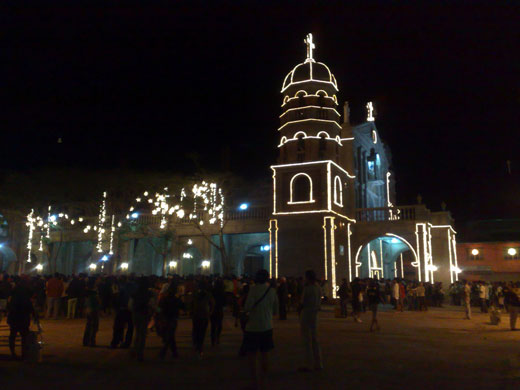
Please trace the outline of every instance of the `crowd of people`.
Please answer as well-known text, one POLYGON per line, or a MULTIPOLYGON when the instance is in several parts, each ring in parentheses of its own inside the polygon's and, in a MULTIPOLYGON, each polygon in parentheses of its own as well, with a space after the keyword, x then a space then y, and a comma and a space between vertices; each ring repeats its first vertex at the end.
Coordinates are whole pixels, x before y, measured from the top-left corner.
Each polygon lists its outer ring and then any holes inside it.
MULTIPOLYGON (((445 292, 441 283, 426 283, 397 279, 391 280, 355 279, 350 283, 344 278, 337 290, 337 301, 329 297, 327 281, 317 281, 314 271, 307 271, 304 278, 288 278, 270 279, 266 270, 260 270, 255 277, 187 276, 170 275, 166 277, 125 275, 114 276, 81 274, 68 277, 57 273, 49 276, 11 276, 0 273, 0 322, 3 314, 7 312, 7 322, 10 328, 9 345, 12 356, 16 359, 15 340, 19 333, 22 343, 22 357, 32 318, 37 323, 42 316, 49 319, 66 318, 85 318, 84 347, 95 347, 100 316, 113 316, 112 337, 109 348, 129 349, 138 361, 143 361, 147 335, 152 329, 161 337, 163 345, 159 353, 159 359, 165 359, 168 353, 177 358, 176 332, 179 318, 185 316, 191 318, 193 347, 199 360, 203 358, 206 335, 209 328, 211 346, 220 344, 224 314, 228 309, 234 319, 234 324, 243 329, 243 341, 238 355, 249 356, 252 375, 257 385, 262 388, 268 367, 268 353, 273 347, 273 316, 277 314, 279 320, 286 320, 288 311, 299 312, 301 338, 305 357, 300 371, 318 370, 323 367, 317 333, 317 316, 323 302, 336 304, 336 317, 351 318, 356 322, 361 322, 360 313, 368 310, 372 313, 370 331, 381 330, 377 318, 378 304, 391 304, 396 311, 425 311, 430 306, 443 306, 445 292)), ((520 284, 457 282, 449 286, 448 292, 452 305, 465 305, 467 318, 471 318, 471 306, 479 306, 484 313, 490 308, 507 310, 511 315, 511 329, 516 329, 516 318, 520 304, 520 284)))

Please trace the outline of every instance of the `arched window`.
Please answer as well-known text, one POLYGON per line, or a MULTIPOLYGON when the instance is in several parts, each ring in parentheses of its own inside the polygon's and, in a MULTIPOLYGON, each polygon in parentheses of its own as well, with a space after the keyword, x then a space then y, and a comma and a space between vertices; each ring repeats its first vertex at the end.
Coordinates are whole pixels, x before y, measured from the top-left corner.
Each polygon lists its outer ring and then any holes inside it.
POLYGON ((327 137, 323 133, 320 135, 319 144, 319 157, 320 159, 325 157, 326 147, 326 141, 327 137))
POLYGON ((299 133, 297 136, 298 141, 297 142, 297 161, 299 162, 303 162, 305 158, 305 146, 304 133, 299 133))
POLYGON ((290 185, 290 199, 289 204, 306 203, 314 203, 312 191, 312 179, 308 174, 304 173, 298 173, 291 178, 290 185))
POLYGON ((339 176, 335 176, 334 183, 334 203, 339 206, 343 208, 343 201, 342 184, 341 180, 339 176))

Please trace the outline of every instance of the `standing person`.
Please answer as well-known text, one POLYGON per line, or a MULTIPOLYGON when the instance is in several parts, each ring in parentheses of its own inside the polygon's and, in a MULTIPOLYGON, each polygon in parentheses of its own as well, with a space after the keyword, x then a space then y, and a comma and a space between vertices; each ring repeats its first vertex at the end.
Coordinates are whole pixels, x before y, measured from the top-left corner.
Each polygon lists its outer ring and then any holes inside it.
POLYGON ((122 348, 129 348, 133 339, 134 326, 131 312, 129 308, 129 303, 132 290, 132 285, 127 280, 126 276, 122 276, 120 281, 121 285, 114 296, 113 306, 116 313, 115 315, 113 329, 113 335, 110 347, 115 349, 119 346, 122 348), (125 337, 125 327, 127 328, 125 337))
POLYGON ((183 302, 177 295, 177 286, 175 282, 171 282, 167 289, 166 293, 161 297, 158 304, 160 321, 157 321, 158 326, 157 327, 158 333, 162 336, 163 346, 159 354, 160 359, 164 359, 169 348, 171 350, 173 359, 178 357, 175 335, 178 323, 179 311, 182 310, 186 310, 183 302))
POLYGON ((392 286, 392 301, 395 310, 398 310, 399 300, 399 295, 400 291, 398 279, 394 279, 392 286))
POLYGON ((319 370, 323 369, 320 347, 317 338, 317 317, 321 302, 321 290, 316 281, 316 273, 312 270, 308 270, 305 274, 306 283, 303 292, 300 314, 300 327, 303 344, 305 348, 305 365, 297 369, 302 372, 310 372, 312 369, 319 370))
POLYGON ((67 319, 74 319, 76 316, 76 310, 78 303, 78 299, 81 293, 81 289, 79 279, 74 275, 68 286, 66 291, 68 296, 67 307, 67 319))
POLYGON ((471 285, 469 281, 466 281, 464 285, 463 292, 464 301, 466 317, 465 318, 469 320, 470 318, 471 320, 471 285))
POLYGON ((404 309, 404 302, 406 294, 406 288, 404 282, 401 280, 400 279, 398 283, 399 289, 399 294, 398 299, 399 305, 398 303, 399 309, 402 313, 404 309))
POLYGON ((32 315, 36 322, 36 315, 31 300, 31 293, 20 277, 16 276, 15 279, 15 285, 11 292, 7 305, 7 322, 10 328, 9 341, 9 346, 12 358, 17 360, 17 356, 15 350, 15 342, 17 334, 19 333, 21 337, 22 351, 22 359, 25 359, 25 352, 26 342, 29 331, 31 317, 32 315))
POLYGON ((424 283, 420 282, 416 290, 417 294, 418 306, 418 310, 421 311, 427 311, 426 301, 425 294, 425 290, 424 283))
POLYGON ((192 336, 193 342, 197 355, 198 359, 202 359, 203 355, 203 347, 206 333, 210 318, 214 308, 214 302, 213 298, 208 290, 205 280, 200 280, 198 283, 192 299, 192 336))
POLYGON ((369 308, 372 313, 372 318, 370 328, 370 333, 374 330, 375 325, 375 330, 379 331, 380 327, 377 320, 377 316, 378 304, 381 303, 380 288, 379 284, 374 280, 369 281, 369 286, 367 290, 367 296, 368 300, 369 308))
POLYGON ((348 312, 347 308, 348 294, 348 287, 347 280, 342 278, 342 282, 338 291, 338 295, 340 299, 340 304, 341 316, 346 319, 348 312))
POLYGON ((144 350, 146 341, 147 327, 149 321, 152 313, 150 305, 152 296, 152 294, 149 289, 148 279, 145 277, 139 277, 138 284, 135 293, 131 296, 130 305, 132 313, 134 326, 135 326, 134 351, 136 358, 140 362, 144 361, 144 350))
POLYGON ((351 285, 352 291, 352 299, 353 317, 355 322, 361 323, 362 321, 359 317, 359 315, 361 310, 361 306, 360 295, 362 298, 362 286, 359 278, 355 278, 351 285))
POLYGON ((250 287, 244 307, 245 312, 249 313, 249 318, 245 326, 243 345, 244 351, 248 354, 252 377, 255 386, 259 389, 265 389, 265 379, 268 369, 268 352, 274 348, 272 317, 278 313, 278 302, 277 295, 268 282, 269 278, 269 272, 262 269, 257 272, 255 279, 255 284, 250 287), (258 360, 260 360, 260 370, 258 370, 258 360))
POLYGON ((283 278, 280 278, 280 282, 277 290, 279 305, 279 319, 282 320, 287 320, 287 309, 289 297, 287 282, 285 277, 281 277, 283 278))
POLYGON ((223 283, 222 279, 218 278, 215 282, 214 287, 212 291, 212 295, 214 300, 214 307, 210 317, 211 329, 211 342, 212 346, 220 344, 220 336, 222 331, 222 327, 224 312, 224 308, 226 305, 226 294, 223 283))
POLYGON ((62 296, 64 288, 63 282, 60 278, 58 273, 55 273, 54 276, 49 279, 46 284, 47 304, 47 318, 51 318, 51 314, 54 319, 57 319, 59 310, 60 303, 62 296))
POLYGON ((512 331, 516 331, 516 325, 518 313, 520 309, 520 291, 519 284, 517 283, 508 287, 505 291, 505 300, 507 305, 509 309, 510 319, 510 328, 512 331))
POLYGON ((481 309, 481 313, 487 313, 487 285, 483 282, 482 281, 479 285, 479 296, 481 309))
POLYGON ((0 274, 0 324, 2 320, 2 316, 6 311, 7 313, 7 305, 8 299, 11 294, 12 288, 11 284, 8 279, 8 275, 6 274, 0 274))
POLYGON ((95 285, 95 280, 93 279, 88 282, 87 286, 85 303, 86 313, 86 325, 83 338, 83 346, 96 347, 96 335, 98 331, 99 325, 99 299, 95 285))

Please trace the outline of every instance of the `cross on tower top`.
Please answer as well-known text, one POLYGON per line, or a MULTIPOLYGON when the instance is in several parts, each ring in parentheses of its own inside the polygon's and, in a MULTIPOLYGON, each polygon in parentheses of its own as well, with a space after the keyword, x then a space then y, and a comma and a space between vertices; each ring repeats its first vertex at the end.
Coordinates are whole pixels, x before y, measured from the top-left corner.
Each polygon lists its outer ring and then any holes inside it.
POLYGON ((313 55, 313 49, 315 49, 315 45, 313 41, 313 38, 312 33, 308 33, 306 37, 304 41, 304 42, 307 46, 307 55, 306 62, 310 62, 310 61, 314 62, 313 55))

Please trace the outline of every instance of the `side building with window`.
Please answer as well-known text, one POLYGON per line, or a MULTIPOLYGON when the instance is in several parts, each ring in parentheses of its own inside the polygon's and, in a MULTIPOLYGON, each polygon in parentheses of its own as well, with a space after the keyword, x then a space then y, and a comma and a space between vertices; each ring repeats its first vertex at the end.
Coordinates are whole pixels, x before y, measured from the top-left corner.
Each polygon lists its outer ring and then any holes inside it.
POLYGON ((472 281, 482 280, 487 281, 518 281, 520 277, 520 220, 483 220, 469 222, 462 232, 464 240, 457 244, 457 255, 462 273, 459 277, 472 281))

